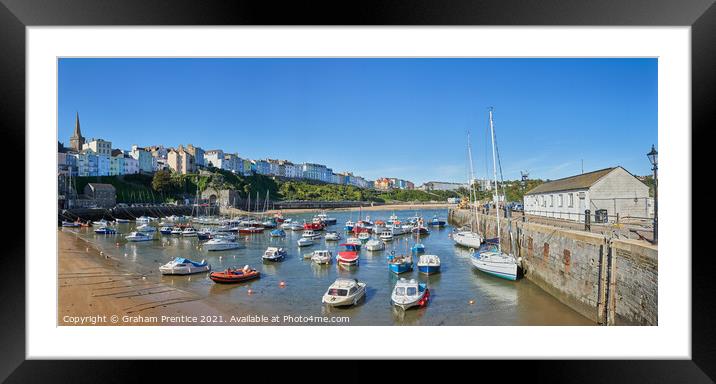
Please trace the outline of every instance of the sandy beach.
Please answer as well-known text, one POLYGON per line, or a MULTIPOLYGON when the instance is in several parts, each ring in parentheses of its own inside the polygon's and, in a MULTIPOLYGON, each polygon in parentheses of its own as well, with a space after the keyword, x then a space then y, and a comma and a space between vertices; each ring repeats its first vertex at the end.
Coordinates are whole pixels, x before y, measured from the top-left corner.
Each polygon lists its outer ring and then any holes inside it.
POLYGON ((58 325, 176 325, 197 324, 181 316, 195 316, 199 314, 207 316, 221 315, 222 312, 197 295, 171 287, 158 281, 156 276, 145 276, 124 270, 117 261, 102 254, 89 243, 69 233, 58 231, 58 325))

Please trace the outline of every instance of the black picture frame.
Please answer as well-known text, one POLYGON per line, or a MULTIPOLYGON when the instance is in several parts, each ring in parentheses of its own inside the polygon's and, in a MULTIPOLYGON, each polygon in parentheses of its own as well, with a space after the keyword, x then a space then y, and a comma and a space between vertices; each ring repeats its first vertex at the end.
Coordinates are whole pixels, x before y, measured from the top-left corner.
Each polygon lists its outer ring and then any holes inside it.
MULTIPOLYGON (((561 0, 524 1, 516 0, 471 1, 467 0, 440 1, 346 2, 299 2, 278 6, 270 2, 173 0, 76 0, 54 1, 28 0, 0 0, 0 115, 5 124, 5 147, 22 157, 27 144, 25 134, 25 26, 137 25, 510 25, 690 26, 692 42, 692 160, 694 181, 708 162, 699 156, 708 155, 706 134, 712 127, 707 120, 714 115, 716 100, 716 9, 712 0, 631 0, 627 1, 561 0)), ((692 252, 692 360, 626 361, 556 361, 491 363, 511 372, 512 378, 554 382, 712 382, 716 375, 716 347, 713 317, 714 280, 709 251, 699 252, 699 240, 706 238, 708 227, 692 222, 692 227, 693 248, 682 255, 661 255, 686 259, 687 252, 692 252)), ((25 359, 25 273, 16 273, 5 273, 0 280, 0 338, 3 352, 0 356, 0 380, 11 382, 99 382, 111 376, 114 383, 141 379, 137 366, 147 366, 146 362, 38 361, 25 359)), ((5 234, 11 230, 19 236, 6 244, 5 259, 24 266, 25 254, 24 220, 20 231, 18 217, 24 217, 23 207, 29 203, 19 191, 14 206, 18 211, 4 221, 5 234)), ((25 168, 18 163, 2 172, 24 188, 25 168)), ((354 379, 373 370, 350 376, 354 379)))

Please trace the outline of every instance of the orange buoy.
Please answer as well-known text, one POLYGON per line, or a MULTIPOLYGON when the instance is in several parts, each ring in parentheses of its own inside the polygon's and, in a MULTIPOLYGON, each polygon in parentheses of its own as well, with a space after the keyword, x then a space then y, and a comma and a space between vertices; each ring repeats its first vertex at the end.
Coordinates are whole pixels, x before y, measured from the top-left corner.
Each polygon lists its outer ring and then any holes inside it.
POLYGON ((253 292, 253 290, 249 288, 247 292, 250 296, 253 292))
POLYGON ((469 304, 471 305, 475 303, 475 300, 469 300, 469 304))
POLYGON ((283 288, 284 287, 286 286, 286 283, 283 281, 282 280, 279 284, 279 286, 283 288))
POLYGON ((117 248, 120 244, 119 242, 116 242, 116 243, 117 248))

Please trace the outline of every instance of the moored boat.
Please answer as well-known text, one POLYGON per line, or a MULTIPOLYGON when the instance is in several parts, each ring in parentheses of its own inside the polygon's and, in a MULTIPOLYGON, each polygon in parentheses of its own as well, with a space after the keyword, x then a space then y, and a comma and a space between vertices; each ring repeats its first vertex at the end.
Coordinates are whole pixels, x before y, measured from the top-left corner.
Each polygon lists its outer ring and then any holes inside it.
POLYGON ((359 233, 357 238, 363 243, 367 242, 370 238, 371 238, 370 233, 364 232, 360 233, 359 233))
POLYGON ((339 245, 345 248, 344 250, 339 252, 336 258, 338 264, 346 266, 354 266, 358 265, 359 260, 358 253, 358 248, 355 244, 346 243, 339 245))
POLYGON ((377 251, 385 249, 385 243, 379 240, 375 239, 370 239, 372 240, 368 240, 365 244, 365 249, 369 251, 377 251))
POLYGON ((254 279, 260 277, 260 272, 246 265, 241 269, 228 268, 224 271, 220 272, 212 272, 209 276, 211 280, 217 283, 229 284, 234 283, 238 283, 254 279))
POLYGON ((182 232, 182 236, 185 237, 197 237, 197 230, 192 227, 186 227, 182 232))
POLYGON ((263 260, 270 261, 280 261, 284 259, 286 257, 287 253, 283 248, 277 247, 268 247, 262 256, 263 260))
POLYGON ((127 240, 133 242, 148 241, 153 240, 153 237, 144 232, 136 231, 129 233, 125 238, 127 240))
POLYGON ((270 236, 273 237, 285 237, 286 235, 285 231, 282 229, 275 229, 270 232, 270 236))
POLYGON ((439 227, 443 227, 446 225, 446 221, 438 218, 437 216, 434 216, 431 221, 428 222, 429 227, 430 226, 439 227))
POLYGON ((322 297, 322 303, 329 306, 335 307, 342 306, 355 305, 365 296, 366 288, 366 283, 361 282, 356 279, 339 278, 334 281, 322 297))
POLYGON ((297 240, 297 245, 300 247, 309 246, 314 244, 314 240, 312 238, 308 237, 301 237, 301 238, 297 240))
POLYGON ((325 240, 328 241, 337 241, 341 239, 341 235, 337 232, 333 231, 328 231, 330 232, 326 232, 325 236, 325 240))
POLYGON ((421 243, 415 243, 411 248, 411 253, 415 255, 419 255, 424 253, 425 251, 425 246, 421 243))
POLYGON ((214 238, 216 239, 211 239, 206 242, 202 245, 202 248, 207 251, 219 251, 235 249, 243 248, 243 245, 237 242, 233 241, 223 238, 214 238))
POLYGON ((312 253, 311 259, 314 263, 319 264, 330 264, 332 261, 332 253, 328 250, 317 250, 312 253))
POLYGON ((171 234, 172 228, 168 226, 164 226, 160 228, 159 231, 162 234, 171 234))
POLYGON ((423 307, 429 302, 430 293, 425 283, 419 283, 414 279, 408 280, 402 277, 396 284, 391 295, 391 301, 393 305, 404 310, 408 309, 415 306, 423 307))
POLYGON ((385 242, 389 242, 393 240, 393 233, 389 231, 384 231, 379 236, 381 240, 385 242))
POLYGON ((211 266, 204 260, 200 262, 195 262, 185 258, 178 257, 159 267, 159 271, 164 275, 184 275, 205 272, 210 270, 211 266))
POLYGON ((422 273, 427 275, 432 274, 439 273, 440 271, 441 263, 440 258, 436 255, 420 255, 419 259, 417 264, 419 273, 422 273))
POLYGON ((358 238, 354 237, 351 237, 346 240, 347 245, 348 244, 350 244, 356 246, 357 249, 360 249, 362 243, 358 238))
POLYGON ((389 261, 389 270, 394 273, 399 274, 411 271, 413 270, 413 261, 411 255, 401 255, 395 256, 389 261))
POLYGON ((105 226, 93 230, 97 234, 106 234, 104 235, 111 234, 115 234, 117 233, 115 229, 105 226))
POLYGON ((156 231, 156 228, 150 225, 146 224, 141 224, 143 225, 139 225, 136 229, 136 231, 148 233, 152 233, 156 231))

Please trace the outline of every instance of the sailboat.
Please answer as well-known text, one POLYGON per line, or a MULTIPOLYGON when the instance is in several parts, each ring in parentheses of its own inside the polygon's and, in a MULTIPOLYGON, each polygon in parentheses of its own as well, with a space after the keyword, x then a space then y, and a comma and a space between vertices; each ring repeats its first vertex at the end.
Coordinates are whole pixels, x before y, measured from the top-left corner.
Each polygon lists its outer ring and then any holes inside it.
MULTIPOLYGON (((471 229, 466 229, 460 230, 452 234, 453 241, 458 245, 478 249, 482 243, 483 239, 480 234, 470 228, 471 229)), ((467 143, 468 154, 468 158, 470 169, 470 173, 468 183, 470 195, 470 209, 475 209, 475 217, 477 218, 477 201, 473 187, 474 174, 469 131, 468 133, 467 143)))
MULTIPOLYGON (((517 271, 518 267, 516 258, 513 255, 504 253, 501 248, 500 235, 500 218, 499 209, 495 209, 497 227, 497 245, 496 249, 490 247, 488 250, 474 253, 471 258, 472 263, 474 267, 481 271, 495 276, 513 281, 517 279, 517 271)), ((493 196, 495 207, 498 207, 498 195, 499 193, 497 181, 497 162, 492 108, 490 108, 489 115, 490 129, 492 142, 493 164, 494 188, 494 192, 493 196)))

